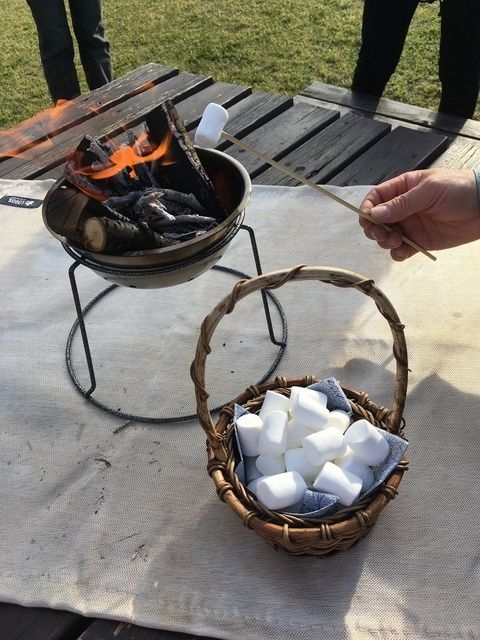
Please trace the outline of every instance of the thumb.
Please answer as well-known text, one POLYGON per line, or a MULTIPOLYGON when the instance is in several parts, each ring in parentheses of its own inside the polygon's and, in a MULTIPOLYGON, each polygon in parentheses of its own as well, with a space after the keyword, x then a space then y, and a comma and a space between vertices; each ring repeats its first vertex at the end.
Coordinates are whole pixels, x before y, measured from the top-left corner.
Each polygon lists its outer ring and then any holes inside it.
POLYGON ((403 221, 410 216, 423 210, 427 204, 420 188, 414 188, 407 192, 401 194, 386 202, 378 205, 374 207, 370 210, 370 214, 374 220, 380 223, 395 223, 403 221))

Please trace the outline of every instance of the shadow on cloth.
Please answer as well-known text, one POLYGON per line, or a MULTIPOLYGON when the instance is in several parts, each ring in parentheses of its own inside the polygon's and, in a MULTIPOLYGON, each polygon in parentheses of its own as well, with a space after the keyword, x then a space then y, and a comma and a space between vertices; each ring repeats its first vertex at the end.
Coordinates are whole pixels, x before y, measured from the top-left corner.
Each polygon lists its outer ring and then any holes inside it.
MULTIPOLYGON (((301 619, 310 627, 312 619, 318 620, 315 626, 333 627, 347 614, 361 574, 366 550, 362 539, 350 553, 334 554, 325 558, 291 557, 282 551, 277 552, 253 531, 246 528, 230 509, 216 498, 212 484, 212 502, 207 504, 200 519, 186 524, 172 541, 150 561, 150 569, 145 575, 145 584, 138 586, 138 593, 148 593, 159 580, 159 566, 176 567, 170 578, 167 589, 157 590, 156 617, 163 616, 160 626, 223 637, 273 637, 281 626, 289 638, 301 619)), ((144 617, 145 605, 143 601, 138 603, 144 617)), ((137 616, 133 599, 133 619, 137 616)))

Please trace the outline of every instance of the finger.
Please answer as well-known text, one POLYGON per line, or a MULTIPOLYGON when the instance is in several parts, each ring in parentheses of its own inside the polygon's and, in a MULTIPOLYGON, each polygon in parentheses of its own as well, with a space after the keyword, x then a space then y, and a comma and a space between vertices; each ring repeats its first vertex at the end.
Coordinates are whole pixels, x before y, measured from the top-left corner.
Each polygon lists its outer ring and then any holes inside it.
POLYGON ((364 233, 366 237, 373 240, 377 240, 377 237, 383 239, 387 236, 388 230, 382 228, 381 226, 377 225, 366 219, 360 219, 360 225, 363 229, 364 233))
POLYGON ((396 248, 391 249, 390 254, 393 260, 401 262, 418 253, 417 251, 410 246, 404 243, 403 243, 398 247, 394 247, 396 248))
POLYGON ((399 248, 404 244, 401 234, 395 231, 390 233, 385 231, 386 230, 377 228, 374 232, 374 238, 379 246, 384 249, 390 249, 388 250, 399 248))
POLYGON ((364 226, 364 234, 368 239, 376 241, 381 248, 391 250, 389 249, 400 247, 403 243, 402 234, 396 229, 388 230, 374 224, 368 223, 370 224, 364 226))

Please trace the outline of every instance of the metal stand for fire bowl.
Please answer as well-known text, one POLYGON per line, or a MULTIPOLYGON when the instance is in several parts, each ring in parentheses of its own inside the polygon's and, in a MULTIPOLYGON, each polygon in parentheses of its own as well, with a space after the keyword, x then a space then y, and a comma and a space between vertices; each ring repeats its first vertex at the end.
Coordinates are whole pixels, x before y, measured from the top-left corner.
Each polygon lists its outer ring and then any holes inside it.
MULTIPOLYGON (((132 422, 155 423, 181 422, 195 419, 197 414, 168 417, 151 417, 126 413, 120 410, 115 409, 96 399, 92 395, 96 387, 96 378, 84 319, 87 313, 101 300, 120 285, 114 284, 109 286, 98 294, 82 309, 75 277, 75 271, 80 264, 94 270, 99 274, 123 276, 142 276, 146 272, 142 270, 131 270, 119 269, 98 263, 93 263, 83 256, 76 253, 70 246, 63 244, 64 250, 75 260, 69 269, 69 278, 77 315, 68 336, 65 353, 67 369, 72 381, 79 392, 91 403, 104 411, 132 422), (79 327, 90 379, 90 386, 87 390, 78 379, 73 366, 71 354, 73 339, 79 327)), ((261 294, 270 339, 279 349, 270 367, 256 384, 261 384, 270 378, 282 359, 287 343, 288 328, 285 313, 277 298, 270 291, 262 290, 261 294), (268 300, 271 300, 278 312, 282 327, 282 336, 280 340, 275 337, 268 300)), ((261 276, 262 272, 258 249, 253 229, 247 225, 242 224, 238 227, 248 232, 254 258, 257 274, 261 276)), ((210 268, 228 273, 243 279, 248 279, 252 276, 231 268, 215 265, 210 268)), ((149 275, 159 275, 175 269, 175 265, 148 270, 149 275)), ((219 411, 220 406, 212 411, 219 411)))

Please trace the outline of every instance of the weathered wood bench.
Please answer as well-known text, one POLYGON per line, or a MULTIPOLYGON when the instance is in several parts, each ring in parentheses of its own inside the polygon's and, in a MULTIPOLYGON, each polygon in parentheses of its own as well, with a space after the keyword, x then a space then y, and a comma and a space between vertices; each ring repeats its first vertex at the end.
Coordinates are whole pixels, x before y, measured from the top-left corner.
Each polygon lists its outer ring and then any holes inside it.
POLYGON ((303 90, 297 99, 316 105, 338 108, 342 113, 353 112, 388 123, 393 127, 401 126, 420 131, 430 131, 447 137, 447 150, 438 157, 430 162, 429 166, 459 169, 464 168, 471 168, 480 164, 480 122, 473 120, 467 120, 433 111, 420 107, 383 98, 379 99, 375 97, 356 93, 346 89, 318 82, 314 82, 303 90))
MULTIPOLYGON (((341 185, 377 183, 402 171, 429 166, 443 154, 451 141, 445 133, 424 127, 413 129, 355 108, 315 98, 305 99, 254 92, 251 88, 213 81, 211 77, 179 72, 175 69, 152 63, 108 85, 76 99, 59 110, 50 110, 23 123, 0 137, 0 178, 30 179, 51 177, 56 178, 62 174, 65 161, 85 134, 119 144, 126 139, 126 129, 141 129, 146 114, 156 105, 168 99, 173 100, 188 129, 194 130, 207 104, 212 101, 220 103, 229 110, 230 117, 227 128, 230 133, 301 174, 317 182, 341 185)), ((259 184, 294 185, 295 181, 229 143, 220 142, 219 147, 240 160, 250 173, 253 181, 259 184)))

